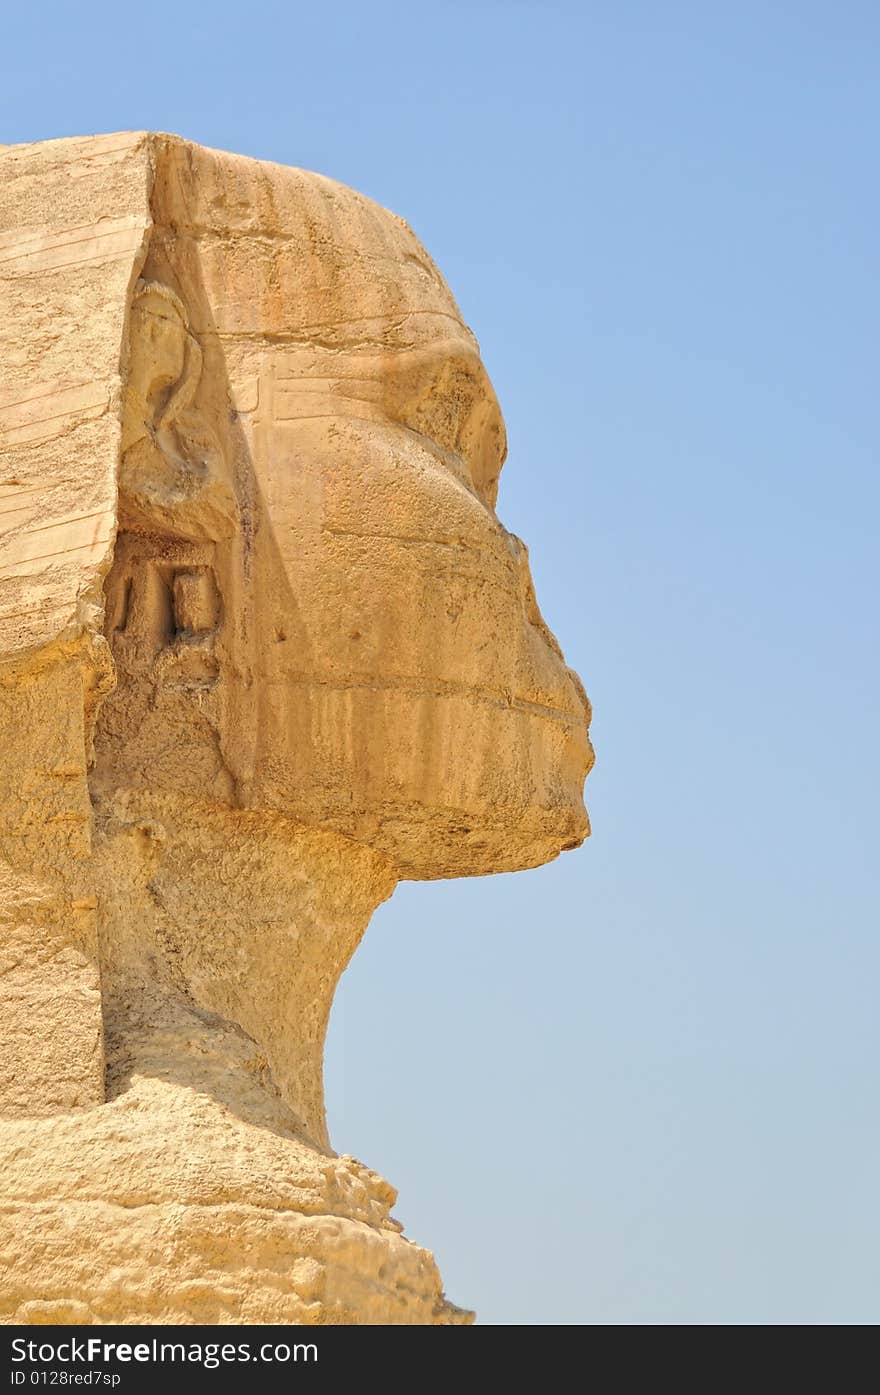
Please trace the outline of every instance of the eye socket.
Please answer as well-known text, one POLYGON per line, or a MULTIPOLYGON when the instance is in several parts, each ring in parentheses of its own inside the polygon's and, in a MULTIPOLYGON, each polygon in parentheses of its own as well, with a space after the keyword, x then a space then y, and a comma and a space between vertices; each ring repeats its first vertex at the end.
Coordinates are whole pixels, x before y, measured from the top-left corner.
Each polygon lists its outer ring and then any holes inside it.
POLYGON ((475 486, 482 497, 493 509, 497 499, 499 478, 507 453, 506 433, 498 404, 492 391, 491 397, 481 396, 472 409, 459 434, 459 452, 469 465, 475 486))

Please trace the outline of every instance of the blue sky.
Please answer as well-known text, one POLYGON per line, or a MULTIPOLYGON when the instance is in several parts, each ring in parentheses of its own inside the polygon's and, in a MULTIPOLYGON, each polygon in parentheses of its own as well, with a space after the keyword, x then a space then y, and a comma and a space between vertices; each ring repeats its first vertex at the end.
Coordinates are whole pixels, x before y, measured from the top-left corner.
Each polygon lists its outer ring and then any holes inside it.
POLYGON ((173 4, 117 4, 15 6, 5 17, 0 72, 0 142, 139 127, 170 130, 207 144, 324 171, 405 215, 441 267, 479 339, 507 417, 511 448, 498 503, 502 520, 529 543, 539 602, 594 701, 597 766, 587 785, 595 836, 583 849, 531 874, 403 886, 378 914, 339 991, 328 1046, 327 1088, 332 1137, 398 1185, 406 1232, 436 1251, 450 1296, 490 1323, 839 1322, 880 1319, 877 862, 877 219, 878 9, 861 3, 499 3, 173 4))

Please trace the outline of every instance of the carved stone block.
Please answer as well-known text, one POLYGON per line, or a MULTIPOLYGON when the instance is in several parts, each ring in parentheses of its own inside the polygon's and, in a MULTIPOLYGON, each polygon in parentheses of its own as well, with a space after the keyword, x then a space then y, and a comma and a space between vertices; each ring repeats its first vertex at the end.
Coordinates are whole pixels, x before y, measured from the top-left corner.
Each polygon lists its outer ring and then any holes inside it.
POLYGON ((323 1102, 322 1047, 335 986, 375 909, 401 878, 425 879, 531 868, 580 843, 589 831, 581 791, 591 760, 588 702, 537 607, 524 545, 505 530, 494 508, 506 447, 503 418, 474 340, 438 270, 404 221, 330 179, 142 133, 4 148, 0 154, 0 818, 0 1248, 10 1260, 0 1278, 0 1321, 449 1323, 470 1319, 445 1301, 432 1255, 402 1239, 389 1183, 329 1147, 323 1102))

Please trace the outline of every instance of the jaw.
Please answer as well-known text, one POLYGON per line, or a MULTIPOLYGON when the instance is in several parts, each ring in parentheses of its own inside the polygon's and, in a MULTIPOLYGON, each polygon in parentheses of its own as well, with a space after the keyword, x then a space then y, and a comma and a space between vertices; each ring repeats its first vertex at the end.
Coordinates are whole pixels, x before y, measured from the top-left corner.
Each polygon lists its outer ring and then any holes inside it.
POLYGON ((391 894, 397 879, 387 857, 335 834, 307 829, 277 814, 248 812, 203 799, 116 787, 112 794, 95 794, 95 855, 99 884, 106 889, 99 906, 99 937, 110 1094, 124 1093, 134 1076, 173 1077, 221 1100, 226 1107, 264 1126, 268 1119, 252 1117, 254 1108, 279 1110, 279 1121, 313 1146, 328 1147, 323 1090, 323 1041, 336 987, 376 907, 391 894), (223 1048, 206 1048, 201 1038, 219 1039, 223 1048), (249 1064, 237 1060, 245 1046, 254 1058, 249 1064))
POLYGON ((245 805, 274 808, 306 823, 331 828, 389 858, 401 878, 419 880, 504 872, 537 866, 580 844, 590 831, 582 789, 593 759, 584 718, 525 704, 507 703, 496 694, 478 690, 406 686, 376 680, 370 683, 341 685, 303 682, 294 702, 273 708, 271 756, 256 764, 253 783, 241 791, 245 805))

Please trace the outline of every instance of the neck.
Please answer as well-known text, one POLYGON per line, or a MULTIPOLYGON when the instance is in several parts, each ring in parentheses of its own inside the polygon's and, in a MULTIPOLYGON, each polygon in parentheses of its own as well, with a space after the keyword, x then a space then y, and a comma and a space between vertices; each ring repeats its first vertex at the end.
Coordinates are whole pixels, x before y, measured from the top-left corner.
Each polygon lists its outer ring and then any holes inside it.
POLYGON ((273 1121, 321 1148, 328 1147, 323 1091, 323 1045, 335 987, 377 906, 390 895, 396 881, 387 858, 338 835, 306 828, 277 815, 240 810, 183 796, 119 790, 96 798, 94 848, 99 895, 99 934, 108 1098, 124 1093, 134 1078, 163 1078, 210 1094, 251 1123, 273 1121))

